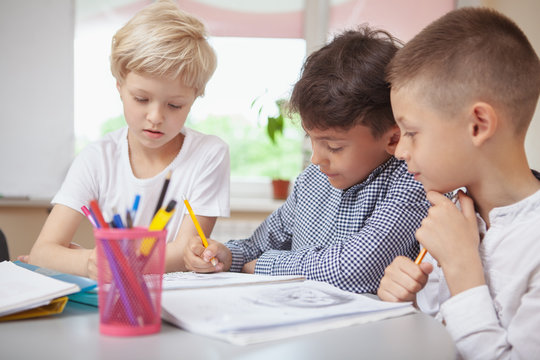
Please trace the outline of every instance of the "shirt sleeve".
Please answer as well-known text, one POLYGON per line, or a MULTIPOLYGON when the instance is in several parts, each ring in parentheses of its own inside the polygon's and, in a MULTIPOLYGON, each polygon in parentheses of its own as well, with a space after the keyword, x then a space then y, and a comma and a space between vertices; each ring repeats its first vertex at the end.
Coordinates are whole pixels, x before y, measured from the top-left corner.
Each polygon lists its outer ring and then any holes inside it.
POLYGON ((404 254, 410 256, 418 251, 418 247, 414 235, 416 229, 424 215, 423 204, 402 204, 394 202, 390 202, 378 208, 368 220, 367 224, 359 232, 334 242, 330 246, 322 248, 312 247, 296 251, 273 250, 263 253, 257 262, 256 273, 276 275, 302 274, 310 279, 328 282, 342 289, 359 293, 375 293, 386 268, 396 256, 404 254))
POLYGON ((464 358, 487 359, 528 359, 540 353, 540 339, 538 335, 540 320, 540 299, 539 273, 535 273, 535 280, 527 293, 518 300, 519 302, 517 311, 508 324, 502 325, 497 312, 497 307, 490 294, 487 285, 476 287, 455 295, 442 304, 440 312, 445 322, 447 329, 456 343, 460 355, 464 358), (479 344, 489 344, 489 346, 479 346, 479 344))
MULTIPOLYGON (((314 245, 291 251, 291 226, 290 221, 294 221, 294 196, 290 197, 284 205, 270 216, 257 230, 249 240, 227 243, 233 255, 233 264, 235 264, 235 254, 239 247, 244 255, 244 263, 258 258, 254 272, 269 275, 304 275, 309 279, 327 282, 345 290, 360 293, 375 293, 387 265, 398 255, 415 256, 418 251, 418 244, 415 239, 414 234, 427 212, 428 205, 421 187, 412 187, 402 192, 404 197, 389 195, 379 203, 360 231, 328 242, 314 240, 311 244, 330 243, 326 246, 314 245), (415 198, 418 201, 408 201, 415 198)), ((241 269, 236 268, 232 271, 240 271, 241 269)))
POLYGON ((230 271, 236 272, 240 272, 244 264, 259 258, 257 265, 258 267, 260 261, 265 261, 260 259, 261 255, 266 252, 272 252, 272 249, 287 250, 291 250, 292 228, 295 216, 294 212, 296 199, 296 186, 292 193, 281 207, 275 211, 258 227, 250 238, 241 240, 232 240, 224 244, 231 250, 232 260, 230 271))
POLYGON ((230 159, 228 146, 222 141, 212 137, 214 140, 205 144, 205 154, 197 159, 198 163, 196 183, 196 186, 191 186, 189 195, 191 204, 196 210, 197 215, 213 217, 221 216, 226 217, 230 216, 230 159))
POLYGON ((69 207, 81 213, 80 206, 87 205, 88 199, 98 198, 98 184, 94 174, 100 171, 96 169, 94 165, 100 163, 99 153, 92 144, 86 148, 74 159, 64 180, 60 189, 51 201, 54 204, 61 204, 69 207))

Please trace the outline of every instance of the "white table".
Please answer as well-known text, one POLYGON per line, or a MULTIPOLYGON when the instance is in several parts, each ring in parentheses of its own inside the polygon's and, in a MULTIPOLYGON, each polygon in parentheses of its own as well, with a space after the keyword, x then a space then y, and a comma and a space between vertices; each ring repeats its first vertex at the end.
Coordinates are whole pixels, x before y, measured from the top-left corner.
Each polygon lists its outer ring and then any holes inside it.
POLYGON ((0 323, 0 359, 10 360, 19 359, 75 359, 79 360, 92 359, 142 359, 146 360, 165 359, 169 360, 178 359, 248 359, 267 360, 304 359, 308 360, 327 359, 337 360, 348 359, 455 359, 455 347, 444 327, 428 315, 417 313, 401 317, 271 342, 245 346, 237 346, 221 341, 190 333, 165 323, 159 333, 151 335, 134 337, 111 337, 99 333, 99 317, 97 308, 76 303, 70 301, 61 315, 0 323))

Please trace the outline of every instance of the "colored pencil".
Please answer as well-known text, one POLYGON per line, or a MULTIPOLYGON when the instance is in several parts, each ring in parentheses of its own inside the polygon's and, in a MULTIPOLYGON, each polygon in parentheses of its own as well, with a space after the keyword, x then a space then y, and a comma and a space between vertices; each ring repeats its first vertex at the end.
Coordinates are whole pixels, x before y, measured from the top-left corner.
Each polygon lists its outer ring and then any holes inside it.
POLYGON ((424 248, 422 248, 420 252, 415 261, 415 265, 416 263, 417 265, 421 263, 423 259, 427 252, 428 251, 424 248))
MULTIPOLYGON (((208 246, 208 243, 204 233, 193 211, 191 206, 188 201, 186 197, 184 195, 183 199, 185 205, 193 222, 205 248, 209 247, 208 246)), ((211 261, 212 265, 216 266, 218 262, 218 261, 215 257, 211 259, 211 261)))

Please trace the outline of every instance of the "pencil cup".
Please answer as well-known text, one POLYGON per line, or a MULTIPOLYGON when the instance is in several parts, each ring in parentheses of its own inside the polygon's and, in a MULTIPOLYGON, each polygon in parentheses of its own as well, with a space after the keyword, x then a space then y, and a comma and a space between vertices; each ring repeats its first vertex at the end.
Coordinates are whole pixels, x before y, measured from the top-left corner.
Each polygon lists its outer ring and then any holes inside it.
POLYGON ((165 244, 167 231, 150 231, 144 228, 120 229, 111 229, 95 228, 94 232, 97 248, 98 282, 98 294, 100 321, 100 332, 107 335, 120 336, 132 336, 148 334, 159 332, 161 325, 161 294, 165 260, 165 244))

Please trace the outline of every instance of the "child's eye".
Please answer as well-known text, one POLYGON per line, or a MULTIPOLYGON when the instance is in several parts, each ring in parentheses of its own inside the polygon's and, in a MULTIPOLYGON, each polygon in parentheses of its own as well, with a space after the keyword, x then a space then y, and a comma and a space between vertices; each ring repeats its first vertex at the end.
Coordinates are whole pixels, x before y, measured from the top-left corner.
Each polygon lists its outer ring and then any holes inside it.
POLYGON ((181 109, 182 107, 181 105, 169 104, 168 104, 171 108, 176 109, 181 109))
POLYGON ((340 147, 334 147, 328 146, 328 150, 333 153, 341 151, 344 148, 340 147))
POLYGON ((134 97, 135 101, 143 103, 148 101, 148 99, 140 97, 134 97))
POLYGON ((402 135, 405 137, 409 137, 412 138, 418 133, 414 132, 406 132, 402 135))

